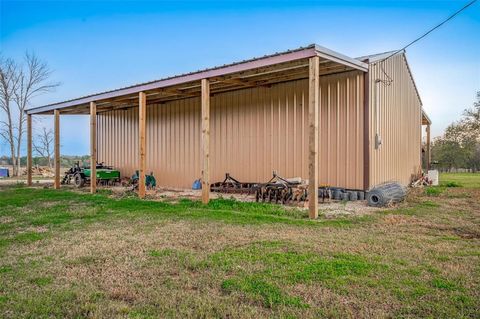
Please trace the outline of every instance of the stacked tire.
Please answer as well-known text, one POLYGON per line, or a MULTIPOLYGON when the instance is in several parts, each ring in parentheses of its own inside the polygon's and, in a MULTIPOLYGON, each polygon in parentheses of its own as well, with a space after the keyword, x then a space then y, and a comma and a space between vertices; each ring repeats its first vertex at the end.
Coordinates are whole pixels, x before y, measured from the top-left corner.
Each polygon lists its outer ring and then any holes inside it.
POLYGON ((392 203, 396 203, 404 200, 406 196, 406 189, 400 184, 396 182, 390 182, 376 186, 368 192, 367 197, 367 202, 369 206, 378 207, 383 207, 387 206, 392 203))
POLYGON ((343 188, 331 188, 331 198, 335 200, 344 201, 353 201, 362 200, 362 202, 365 198, 365 193, 364 191, 356 190, 350 190, 343 188))

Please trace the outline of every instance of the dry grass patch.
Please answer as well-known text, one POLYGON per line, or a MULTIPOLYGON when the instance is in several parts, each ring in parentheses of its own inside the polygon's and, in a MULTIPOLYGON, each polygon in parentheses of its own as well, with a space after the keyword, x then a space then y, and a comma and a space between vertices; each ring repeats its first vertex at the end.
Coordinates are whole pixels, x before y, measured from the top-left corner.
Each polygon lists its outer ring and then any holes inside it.
POLYGON ((324 218, 317 222, 310 222, 294 212, 285 212, 269 206, 218 200, 207 207, 195 202, 181 201, 177 204, 141 202, 133 198, 111 199, 109 194, 92 195, 63 192, 30 193, 36 200, 55 203, 46 208, 31 202, 24 190, 6 189, 7 195, 13 203, 0 216, 2 224, 15 224, 15 228, 1 227, 0 238, 4 243, 0 257, 0 313, 6 318, 43 317, 73 318, 78 317, 112 318, 203 317, 253 318, 270 317, 353 317, 360 318, 383 317, 478 317, 480 282, 480 240, 477 236, 480 222, 478 197, 480 193, 475 189, 446 189, 437 196, 429 196, 422 190, 413 190, 407 202, 394 209, 372 211, 361 218, 350 216, 324 218), (28 207, 34 214, 15 214, 19 207, 28 207))

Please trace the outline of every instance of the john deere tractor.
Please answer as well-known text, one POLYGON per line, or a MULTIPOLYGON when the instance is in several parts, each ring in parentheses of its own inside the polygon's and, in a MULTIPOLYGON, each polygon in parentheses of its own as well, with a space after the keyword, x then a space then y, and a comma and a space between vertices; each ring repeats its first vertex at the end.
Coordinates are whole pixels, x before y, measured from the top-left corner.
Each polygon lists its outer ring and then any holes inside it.
MULTIPOLYGON (((82 187, 86 184, 90 184, 91 172, 90 167, 81 167, 78 161, 66 172, 61 184, 73 184, 77 187, 82 187)), ((120 181, 120 173, 118 170, 114 170, 112 167, 106 166, 102 163, 96 165, 96 179, 98 184, 112 185, 120 181)))

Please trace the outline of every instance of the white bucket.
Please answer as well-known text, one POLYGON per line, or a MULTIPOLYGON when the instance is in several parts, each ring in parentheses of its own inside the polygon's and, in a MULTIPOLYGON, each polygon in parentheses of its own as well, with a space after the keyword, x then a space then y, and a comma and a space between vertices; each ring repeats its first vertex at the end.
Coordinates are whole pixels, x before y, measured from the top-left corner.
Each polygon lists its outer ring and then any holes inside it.
POLYGON ((439 174, 438 170, 429 170, 427 175, 430 180, 432 181, 432 185, 434 186, 438 186, 439 184, 439 174))

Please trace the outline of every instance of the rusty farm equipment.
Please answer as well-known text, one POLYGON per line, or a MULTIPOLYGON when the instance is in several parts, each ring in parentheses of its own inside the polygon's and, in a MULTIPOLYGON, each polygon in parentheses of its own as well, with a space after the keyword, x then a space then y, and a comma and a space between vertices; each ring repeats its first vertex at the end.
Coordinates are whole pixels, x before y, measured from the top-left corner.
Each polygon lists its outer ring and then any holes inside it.
MULTIPOLYGON (((214 192, 230 194, 238 194, 255 195, 256 202, 266 202, 286 204, 292 203, 299 203, 308 201, 308 181, 303 180, 299 177, 293 178, 283 178, 274 171, 272 177, 268 182, 264 183, 241 182, 227 173, 224 181, 211 184, 211 191, 214 192)), ((322 203, 328 202, 331 200, 363 200, 366 192, 335 187, 327 185, 320 185, 318 189, 318 201, 322 203)))
POLYGON ((226 173, 224 181, 211 184, 211 191, 214 192, 236 194, 254 194, 256 189, 257 189, 258 185, 257 183, 244 183, 240 182, 228 173, 226 173))
POLYGON ((302 202, 308 200, 308 185, 299 178, 287 179, 281 177, 275 172, 273 172, 273 177, 266 183, 259 185, 256 190, 256 202, 270 202, 286 204, 290 202, 302 202))
POLYGON ((286 204, 290 202, 302 202, 308 200, 307 192, 308 184, 307 184, 299 178, 286 179, 273 172, 273 176, 267 183, 240 182, 228 173, 227 173, 224 180, 221 182, 213 183, 211 186, 211 191, 215 192, 231 194, 254 194, 257 202, 270 202, 286 204))

